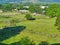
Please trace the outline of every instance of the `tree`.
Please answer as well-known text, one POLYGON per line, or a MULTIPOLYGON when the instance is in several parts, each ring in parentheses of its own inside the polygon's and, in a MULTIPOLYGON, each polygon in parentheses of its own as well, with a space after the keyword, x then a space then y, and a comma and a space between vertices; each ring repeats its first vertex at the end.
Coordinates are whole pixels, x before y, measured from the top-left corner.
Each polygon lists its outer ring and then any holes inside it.
POLYGON ((27 15, 25 16, 27 20, 31 19, 32 17, 33 16, 29 14, 25 14, 27 15))
POLYGON ((0 5, 0 9, 4 8, 3 7, 1 3, 0 5))
POLYGON ((58 8, 57 11, 56 16, 57 14, 57 17, 55 25, 56 26, 58 27, 58 30, 60 30, 60 8, 58 8))
POLYGON ((60 6, 59 4, 51 4, 51 6, 50 4, 46 10, 46 13, 45 14, 50 17, 56 17, 57 16, 59 12, 60 6))
POLYGON ((56 20, 56 21, 55 25, 58 26, 59 31, 60 29, 60 15, 59 15, 56 20))
POLYGON ((25 16, 27 20, 35 20, 35 18, 33 18, 31 14, 26 14, 26 16, 25 16))
POLYGON ((23 10, 24 9, 23 6, 25 5, 18 5, 16 8, 19 10, 23 10))
POLYGON ((33 12, 40 13, 41 13, 41 9, 39 4, 32 4, 34 5, 30 5, 29 10, 29 11, 33 13, 33 12))
POLYGON ((2 10, 5 11, 11 11, 12 9, 12 4, 3 4, 3 6, 2 10))

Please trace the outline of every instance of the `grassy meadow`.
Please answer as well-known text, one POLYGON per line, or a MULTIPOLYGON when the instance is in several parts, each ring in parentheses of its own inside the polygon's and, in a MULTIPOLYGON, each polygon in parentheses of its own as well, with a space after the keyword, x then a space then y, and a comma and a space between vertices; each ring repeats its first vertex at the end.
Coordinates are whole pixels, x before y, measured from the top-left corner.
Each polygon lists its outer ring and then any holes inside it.
POLYGON ((8 13, 8 12, 0 13, 0 29, 2 30, 0 32, 4 31, 3 29, 4 29, 4 27, 8 27, 9 26, 9 23, 5 22, 13 19, 17 21, 19 21, 15 23, 14 28, 15 26, 24 26, 25 28, 23 30, 17 33, 16 31, 12 32, 11 31, 10 32, 9 31, 7 31, 9 29, 5 30, 5 32, 3 32, 4 33, 3 36, 1 36, 1 33, 0 33, 0 37, 2 37, 0 38, 0 42, 5 44, 11 44, 11 43, 19 42, 21 40, 21 38, 23 38, 23 37, 29 37, 29 39, 30 39, 34 41, 34 43, 36 43, 36 45, 38 45, 38 43, 40 43, 41 41, 46 41, 49 42, 51 45, 52 43, 60 43, 60 33, 59 30, 57 30, 57 27, 53 25, 55 24, 56 18, 48 18, 48 16, 40 15, 39 16, 32 16, 37 19, 36 20, 27 20, 25 19, 25 14, 21 14, 16 12, 10 12, 8 13), (6 37, 4 35, 10 36, 9 37, 6 37), (6 31, 8 32, 6 33, 6 31), (2 38, 2 40, 1 39, 2 38), (1 16, 2 15, 2 16, 1 16), (6 15, 7 15, 7 16, 6 15), (16 33, 15 32, 16 32, 16 33), (14 34, 15 33, 15 34, 14 34), (4 37, 5 37, 5 38, 4 37))

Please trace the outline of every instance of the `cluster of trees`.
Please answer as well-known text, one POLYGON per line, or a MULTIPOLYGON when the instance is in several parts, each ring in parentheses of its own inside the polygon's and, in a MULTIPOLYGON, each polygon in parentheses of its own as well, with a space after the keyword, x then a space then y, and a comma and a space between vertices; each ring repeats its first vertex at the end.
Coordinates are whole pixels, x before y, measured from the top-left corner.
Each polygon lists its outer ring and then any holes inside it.
MULTIPOLYGON (((27 9, 23 7, 27 5, 22 4, 0 4, 0 9, 4 11, 12 11, 14 9, 20 10, 27 9)), ((29 6, 28 10, 33 13, 33 12, 40 13, 41 13, 42 9, 39 7, 42 5, 38 4, 30 4, 32 5, 28 5, 29 6)))
POLYGON ((40 4, 32 4, 34 5, 30 5, 29 10, 30 12, 34 13, 34 12, 38 13, 42 13, 41 12, 40 4))
POLYGON ((55 26, 59 27, 56 29, 60 30, 60 15, 58 15, 56 21, 55 26))
POLYGON ((60 30, 60 4, 51 4, 47 6, 49 7, 47 8, 45 14, 51 18, 56 17, 57 18, 56 21, 55 26, 59 27, 56 29, 60 30))
POLYGON ((23 5, 17 4, 0 4, 0 10, 7 11, 12 11, 13 9, 17 9, 17 10, 21 9, 25 9, 23 7, 23 5))
POLYGON ((60 5, 58 4, 52 4, 48 5, 48 9, 47 7, 46 10, 45 14, 50 17, 53 18, 51 17, 55 17, 59 15, 60 15, 60 5))

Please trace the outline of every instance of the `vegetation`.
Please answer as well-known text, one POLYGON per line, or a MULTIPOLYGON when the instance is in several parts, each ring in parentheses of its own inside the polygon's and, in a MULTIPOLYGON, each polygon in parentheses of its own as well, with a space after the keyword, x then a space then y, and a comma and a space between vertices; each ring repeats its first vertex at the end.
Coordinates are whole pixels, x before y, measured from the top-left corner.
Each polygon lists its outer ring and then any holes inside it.
POLYGON ((26 16, 25 16, 27 20, 35 20, 35 18, 33 18, 31 14, 26 14, 26 16))
POLYGON ((58 4, 52 4, 48 6, 50 7, 46 9, 46 15, 48 15, 50 17, 55 17, 59 15, 60 13, 59 14, 60 10, 60 5, 58 4))
POLYGON ((0 4, 0 9, 4 11, 4 12, 7 11, 12 11, 14 9, 21 10, 19 9, 24 9, 23 6, 24 5, 14 4, 0 4))
MULTIPOLYGON (((30 12, 26 14, 27 13, 23 13, 23 14, 17 11, 17 12, 13 10, 15 9, 20 10, 24 9, 23 6, 24 5, 14 4, 16 5, 12 4, 3 4, 0 6, 0 10, 3 10, 5 12, 1 13, 0 11, 0 42, 1 44, 12 45, 47 45, 56 43, 60 43, 60 34, 59 30, 57 30, 60 29, 60 6, 57 4, 51 4, 47 6, 49 7, 44 9, 38 8, 41 6, 37 4, 33 5, 30 5, 29 9, 28 9, 30 12), (43 16, 42 14, 42 10, 46 11, 43 16), (33 13, 36 13, 36 15, 33 15, 33 13), (54 18, 49 18, 49 17, 53 17, 54 18), (30 21, 33 20, 35 21, 30 21), (57 28, 58 26, 58 29, 57 28)), ((27 10, 26 8, 25 10, 27 10)))
POLYGON ((40 13, 41 13, 41 9, 39 4, 34 4, 36 5, 30 5, 29 10, 30 12, 35 13, 33 12, 40 13))
POLYGON ((10 44, 11 45, 34 45, 33 42, 29 39, 27 38, 29 37, 24 37, 26 38, 23 38, 18 42, 10 44))
MULTIPOLYGON (((54 42, 57 42, 57 41, 60 42, 59 39, 55 39, 55 38, 59 38, 60 32, 56 29, 56 27, 54 26, 56 18, 47 18, 47 16, 44 16, 45 15, 33 16, 31 15, 33 18, 36 18, 36 20, 33 21, 30 21, 30 20, 24 20, 24 21, 22 21, 23 19, 27 18, 25 17, 26 15, 25 14, 19 14, 19 15, 11 15, 11 16, 9 16, 9 18, 5 18, 6 16, 5 17, 1 17, 1 19, 0 20, 3 21, 2 23, 0 23, 0 29, 2 27, 2 31, 0 31, 1 33, 0 34, 3 32, 4 34, 3 36, 4 38, 3 38, 3 41, 0 42, 5 44, 11 44, 11 43, 19 42, 21 40, 21 38, 26 37, 26 36, 29 37, 30 40, 32 40, 34 44, 35 43, 36 45, 38 45, 41 41, 46 41, 47 40, 48 43, 54 43, 54 42), (15 19, 16 21, 13 21, 14 22, 14 24, 12 28, 8 28, 8 26, 7 25, 10 25, 5 22, 4 21, 8 21, 13 19, 15 19), (18 28, 16 28, 16 26, 23 26, 23 27, 25 26, 26 28, 23 28, 24 30, 21 29, 22 27, 19 27, 20 29, 19 31, 18 28), (20 20, 19 22, 16 22, 17 20, 20 20), (4 36, 7 35, 8 36, 8 38, 4 36), (8 33, 5 33, 5 32, 8 32, 8 33), (5 27, 6 25, 7 27, 5 27), (57 37, 56 35, 58 35, 57 37), (13 28, 13 27, 15 27, 13 28), (34 27, 32 28, 32 27, 34 27), (44 27, 42 28, 42 27, 44 27), (4 30, 6 30, 4 31, 4 30), (8 31, 8 30, 10 30, 8 31), (14 34, 12 35, 12 34, 14 34), (22 19, 22 20, 21 20, 22 19), (4 23, 3 23, 4 22, 4 23), (3 28, 4 28, 4 29, 3 28), (6 29, 5 28, 6 28, 6 29), (8 28, 8 29, 7 28, 8 28), (12 30, 11 29, 12 29, 12 30), (20 30, 21 30, 21 31, 20 30), (52 36, 51 36, 52 35, 52 36), (7 39, 6 38, 7 38, 7 39)), ((2 14, 7 14, 7 12, 2 14)), ((16 12, 13 12, 13 13, 16 13, 16 12)), ((13 23, 11 25, 12 25, 13 23)), ((0 38, 2 40, 1 38, 0 38)), ((11 13, 12 14, 12 13, 11 13)), ((2 36, 1 36, 2 37, 2 36)))
POLYGON ((60 15, 58 16, 57 17, 55 26, 57 26, 60 31, 60 15))

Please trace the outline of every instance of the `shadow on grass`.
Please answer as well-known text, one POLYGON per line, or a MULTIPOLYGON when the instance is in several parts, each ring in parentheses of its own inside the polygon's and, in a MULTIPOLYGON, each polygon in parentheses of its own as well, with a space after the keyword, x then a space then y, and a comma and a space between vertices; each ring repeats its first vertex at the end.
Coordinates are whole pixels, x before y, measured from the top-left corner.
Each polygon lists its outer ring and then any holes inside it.
POLYGON ((25 37, 21 38, 21 40, 17 42, 12 43, 9 45, 35 45, 34 41, 30 40, 29 37, 25 37))
POLYGON ((21 42, 21 41, 10 44, 8 45, 36 45, 32 42, 29 42, 29 39, 28 42, 26 41, 21 42))
POLYGON ((25 26, 18 26, 14 27, 8 27, 1 29, 0 30, 0 41, 2 41, 14 36, 18 34, 26 28, 25 26))
POLYGON ((0 43, 0 45, 9 45, 7 44, 6 44, 0 43))
POLYGON ((19 42, 16 42, 8 45, 21 45, 21 44, 20 40, 19 42))
POLYGON ((60 45, 60 43, 53 43, 55 44, 50 44, 53 45, 60 45))

